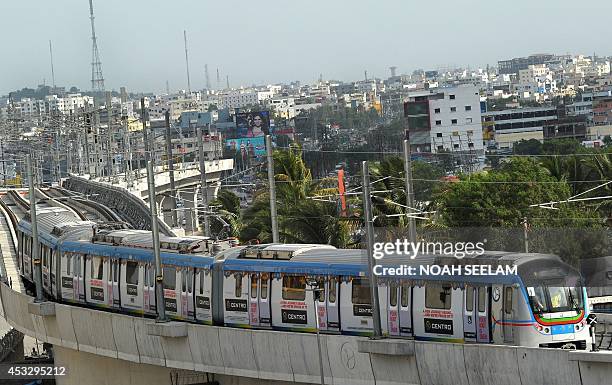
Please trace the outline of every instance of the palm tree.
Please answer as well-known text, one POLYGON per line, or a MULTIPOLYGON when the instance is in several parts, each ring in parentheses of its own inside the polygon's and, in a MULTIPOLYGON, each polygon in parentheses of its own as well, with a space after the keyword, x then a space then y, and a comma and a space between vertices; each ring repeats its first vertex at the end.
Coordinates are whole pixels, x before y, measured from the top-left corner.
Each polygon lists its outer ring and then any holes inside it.
MULTIPOLYGON (((279 220, 279 234, 282 242, 311 243, 327 243, 340 247, 347 247, 350 243, 350 233, 355 221, 341 219, 338 214, 335 198, 339 191, 334 187, 335 179, 327 178, 320 180, 314 180, 302 157, 301 148, 293 144, 288 150, 275 151, 274 160, 277 206, 277 213, 279 220), (320 200, 313 200, 319 196, 320 200)), ((268 187, 263 187, 257 192, 252 205, 246 211, 244 215, 245 226, 241 234, 241 238, 246 241, 256 239, 262 242, 272 242, 268 187)))

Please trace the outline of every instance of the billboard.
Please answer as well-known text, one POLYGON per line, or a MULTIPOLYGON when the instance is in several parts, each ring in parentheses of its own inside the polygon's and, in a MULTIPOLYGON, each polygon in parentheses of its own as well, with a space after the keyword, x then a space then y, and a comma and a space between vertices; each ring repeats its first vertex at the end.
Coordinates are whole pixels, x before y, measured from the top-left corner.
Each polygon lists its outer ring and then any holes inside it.
POLYGON ((261 137, 270 134, 270 118, 269 111, 257 111, 259 112, 237 113, 236 116, 236 129, 235 138, 252 138, 261 137))
POLYGON ((226 147, 230 150, 235 151, 237 156, 238 154, 243 158, 249 158, 258 157, 266 154, 265 141, 265 136, 259 136, 257 137, 250 137, 242 138, 226 139, 226 147))

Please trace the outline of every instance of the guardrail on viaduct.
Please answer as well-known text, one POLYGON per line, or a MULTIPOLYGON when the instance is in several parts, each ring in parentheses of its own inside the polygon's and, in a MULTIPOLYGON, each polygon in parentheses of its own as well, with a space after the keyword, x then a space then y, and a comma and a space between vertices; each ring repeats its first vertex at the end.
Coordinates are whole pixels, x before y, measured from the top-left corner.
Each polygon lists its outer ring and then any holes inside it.
MULTIPOLYGON (((295 382, 319 383, 319 372, 316 336, 312 334, 239 329, 180 323, 155 324, 153 320, 60 304, 46 303, 42 306, 32 306, 32 298, 14 291, 4 284, 0 284, 1 315, 20 332, 57 346, 107 357, 139 363, 234 376, 295 382)), ((570 385, 600 385, 608 382, 612 375, 612 354, 499 346, 468 345, 400 340, 371 341, 362 337, 321 335, 326 383, 354 385, 359 384, 393 385, 398 384, 463 385, 543 385, 547 384, 570 385)))
MULTIPOLYGON (((74 191, 87 196, 89 199, 107 206, 129 223, 136 229, 151 230, 151 218, 148 205, 140 198, 135 196, 122 187, 114 186, 94 181, 71 175, 64 183, 63 187, 69 190, 74 191)), ((167 224, 160 219, 158 221, 161 233, 168 236, 174 236, 173 232, 167 224)))

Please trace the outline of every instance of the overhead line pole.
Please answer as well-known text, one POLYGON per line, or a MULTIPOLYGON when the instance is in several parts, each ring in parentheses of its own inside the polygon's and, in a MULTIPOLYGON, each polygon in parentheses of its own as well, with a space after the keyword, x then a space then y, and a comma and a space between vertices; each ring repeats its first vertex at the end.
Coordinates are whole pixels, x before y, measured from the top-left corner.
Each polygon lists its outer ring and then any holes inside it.
POLYGON ((408 218, 408 222, 409 240, 413 245, 416 244, 417 239, 416 226, 416 222, 414 216, 411 216, 409 211, 415 209, 414 202, 414 193, 412 179, 411 156, 410 144, 407 138, 403 143, 404 166, 405 174, 406 203, 406 213, 408 218))
POLYGON ((373 254, 374 240, 374 236, 373 219, 371 203, 369 167, 367 161, 362 161, 363 185, 363 198, 365 227, 367 240, 367 245, 368 273, 372 303, 373 329, 373 334, 372 338, 376 339, 382 337, 382 332, 380 314, 380 306, 378 292, 377 278, 373 271, 374 270, 375 262, 373 254))
POLYGON ((172 227, 178 227, 176 196, 176 190, 174 174, 174 167, 173 158, 171 137, 170 122, 170 115, 169 111, 166 111, 165 116, 166 132, 165 130, 166 142, 166 155, 168 164, 170 184, 171 197, 172 213, 172 227))
POLYGON ((26 164, 28 180, 29 190, 30 216, 31 221, 32 239, 31 257, 33 262, 34 271, 33 272, 36 289, 36 302, 43 302, 44 300, 42 281, 42 271, 41 258, 39 250, 36 206, 36 199, 33 175, 32 166, 32 158, 30 154, 28 154, 26 160, 26 164))
POLYGON ((152 240, 153 240, 155 262, 156 282, 156 307, 158 316, 156 322, 166 322, 163 280, 163 271, 161 262, 160 249, 159 233, 156 196, 155 186, 153 161, 147 161, 147 172, 149 196, 149 202, 151 217, 152 240))
POLYGON ((270 208, 272 233, 273 243, 279 243, 279 237, 278 222, 276 202, 276 192, 275 179, 273 153, 271 137, 270 135, 266 135, 265 139, 267 156, 267 166, 269 187, 270 203, 270 208))
MULTIPOLYGON (((197 140, 198 146, 198 154, 200 171, 201 179, 201 191, 203 202, 203 206, 204 230, 204 235, 210 238, 210 226, 208 212, 208 190, 206 173, 206 169, 203 144, 203 131, 201 127, 196 127, 197 140)), ((193 199, 196 201, 196 207, 197 205, 197 199, 193 199)))

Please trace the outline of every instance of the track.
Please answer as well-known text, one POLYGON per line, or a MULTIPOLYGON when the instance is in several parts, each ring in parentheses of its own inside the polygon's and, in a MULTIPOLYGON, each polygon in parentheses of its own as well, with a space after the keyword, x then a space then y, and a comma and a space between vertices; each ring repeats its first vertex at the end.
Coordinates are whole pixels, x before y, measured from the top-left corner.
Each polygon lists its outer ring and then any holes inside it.
POLYGON ((66 190, 61 188, 49 188, 48 190, 39 190, 50 199, 54 199, 69 207, 79 215, 81 219, 99 223, 110 222, 121 222, 121 219, 109 208, 97 202, 81 198, 66 190))

